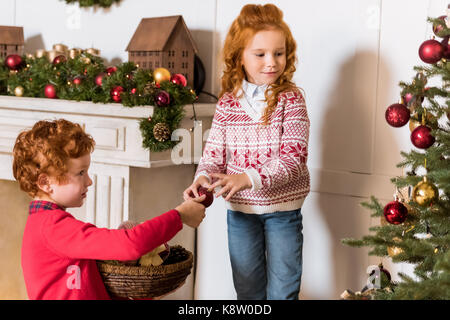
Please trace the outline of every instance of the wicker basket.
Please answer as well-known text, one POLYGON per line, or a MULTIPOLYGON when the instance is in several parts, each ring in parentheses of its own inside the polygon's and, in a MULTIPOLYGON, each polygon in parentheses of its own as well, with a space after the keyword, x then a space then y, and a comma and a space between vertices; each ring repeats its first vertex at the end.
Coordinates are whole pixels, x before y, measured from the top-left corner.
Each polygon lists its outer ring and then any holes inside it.
POLYGON ((136 266, 116 265, 103 261, 97 261, 97 266, 107 290, 111 296, 115 297, 132 299, 149 298, 157 297, 163 295, 176 289, 187 277, 191 273, 191 269, 193 264, 193 254, 180 246, 175 246, 170 248, 172 253, 176 249, 183 251, 187 259, 171 264, 163 264, 159 266, 136 266))

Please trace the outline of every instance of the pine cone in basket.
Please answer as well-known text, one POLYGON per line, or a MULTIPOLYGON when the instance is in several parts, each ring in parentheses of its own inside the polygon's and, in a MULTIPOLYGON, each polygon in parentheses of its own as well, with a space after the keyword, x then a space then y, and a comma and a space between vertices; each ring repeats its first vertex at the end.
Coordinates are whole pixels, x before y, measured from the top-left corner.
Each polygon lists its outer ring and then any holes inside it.
POLYGON ((170 253, 167 259, 164 261, 163 265, 175 264, 176 263, 187 260, 189 256, 189 254, 184 248, 179 245, 174 245, 176 246, 171 246, 170 253))

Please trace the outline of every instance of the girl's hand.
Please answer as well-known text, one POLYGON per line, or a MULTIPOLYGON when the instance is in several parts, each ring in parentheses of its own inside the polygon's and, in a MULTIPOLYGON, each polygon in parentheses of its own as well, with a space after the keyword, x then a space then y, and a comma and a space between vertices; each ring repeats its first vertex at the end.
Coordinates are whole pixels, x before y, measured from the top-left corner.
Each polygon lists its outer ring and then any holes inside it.
POLYGON ((216 194, 216 198, 221 195, 225 196, 225 200, 227 201, 236 193, 242 190, 249 189, 252 187, 251 181, 247 174, 243 173, 234 175, 228 175, 220 173, 213 173, 209 175, 212 178, 219 178, 216 182, 210 186, 209 191, 215 190, 213 189, 218 186, 222 186, 222 189, 216 194))
POLYGON ((184 190, 183 195, 183 197, 185 201, 194 199, 195 198, 199 197, 198 190, 199 187, 202 186, 206 188, 210 188, 211 186, 207 177, 202 175, 197 178, 197 180, 192 183, 188 188, 184 190))

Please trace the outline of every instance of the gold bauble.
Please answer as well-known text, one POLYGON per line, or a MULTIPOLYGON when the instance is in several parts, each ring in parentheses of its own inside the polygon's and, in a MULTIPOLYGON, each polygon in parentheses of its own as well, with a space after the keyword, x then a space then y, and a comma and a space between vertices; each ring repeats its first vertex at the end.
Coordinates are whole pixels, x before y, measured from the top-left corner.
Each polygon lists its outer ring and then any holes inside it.
POLYGON ((40 58, 46 56, 47 56, 47 51, 43 49, 40 49, 36 50, 36 55, 35 53, 36 58, 40 58))
POLYGON ((80 59, 83 63, 88 64, 92 63, 91 62, 91 59, 87 57, 81 57, 80 59))
POLYGON ((170 73, 167 69, 163 68, 156 68, 153 72, 153 77, 156 83, 159 83, 165 81, 169 81, 171 77, 171 75, 170 73))
POLYGON ((22 97, 24 93, 24 88, 21 86, 17 86, 14 90, 14 92, 15 96, 20 97, 22 97))
POLYGON ((415 186, 412 192, 412 197, 413 201, 414 201, 421 206, 427 206, 434 201, 438 199, 439 195, 439 192, 437 187, 433 184, 429 182, 428 182, 426 177, 424 177, 424 179, 415 186))
POLYGON ((62 44, 54 44, 53 46, 53 50, 61 52, 65 52, 69 49, 68 48, 66 45, 62 44))
POLYGON ((65 55, 65 52, 61 51, 52 50, 47 52, 47 57, 50 63, 53 63, 54 59, 59 56, 62 55, 66 56, 65 55))
MULTIPOLYGON (((389 256, 392 257, 397 255, 403 252, 403 250, 402 249, 398 247, 393 246, 391 247, 387 247, 387 251, 389 256)), ((394 237, 392 240, 397 243, 401 242, 401 239, 397 237, 394 237)))
MULTIPOLYGON (((414 113, 411 117, 409 122, 409 126, 411 133, 417 127, 422 125, 422 114, 414 113)), ((432 114, 428 112, 427 111, 426 117, 425 124, 433 128, 436 128, 438 123, 436 117, 432 114)))

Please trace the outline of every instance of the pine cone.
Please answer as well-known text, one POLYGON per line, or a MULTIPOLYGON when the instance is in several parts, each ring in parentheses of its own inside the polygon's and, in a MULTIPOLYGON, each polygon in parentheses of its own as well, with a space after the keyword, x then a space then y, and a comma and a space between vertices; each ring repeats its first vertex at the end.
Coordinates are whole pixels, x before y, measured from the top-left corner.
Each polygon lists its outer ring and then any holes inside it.
POLYGON ((170 130, 166 123, 158 123, 154 126, 153 130, 153 134, 156 140, 160 141, 161 142, 168 140, 170 137, 170 130))
POLYGON ((168 257, 164 262, 163 264, 165 265, 172 264, 187 260, 189 256, 186 250, 182 247, 178 245, 176 245, 170 247, 170 253, 168 257))

